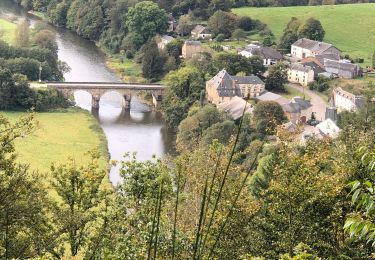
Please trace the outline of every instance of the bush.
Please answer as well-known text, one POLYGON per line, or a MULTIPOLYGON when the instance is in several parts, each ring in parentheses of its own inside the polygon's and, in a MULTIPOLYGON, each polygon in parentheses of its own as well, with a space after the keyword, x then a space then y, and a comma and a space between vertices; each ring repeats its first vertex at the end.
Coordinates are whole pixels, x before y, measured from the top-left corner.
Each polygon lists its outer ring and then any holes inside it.
POLYGON ((223 42, 225 39, 225 35, 223 34, 218 34, 216 38, 214 39, 218 42, 223 42))

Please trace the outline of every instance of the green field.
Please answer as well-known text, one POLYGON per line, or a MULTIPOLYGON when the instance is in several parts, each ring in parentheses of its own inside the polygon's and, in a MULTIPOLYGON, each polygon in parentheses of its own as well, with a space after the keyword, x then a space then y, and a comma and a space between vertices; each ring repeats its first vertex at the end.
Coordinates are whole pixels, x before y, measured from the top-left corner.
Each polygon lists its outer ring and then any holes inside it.
POLYGON ((284 7, 254 8, 243 8, 233 9, 233 12, 239 15, 246 15, 252 18, 260 20, 268 25, 278 40, 291 17, 297 17, 302 19, 306 19, 310 17, 316 18, 320 20, 326 32, 325 41, 334 44, 346 54, 349 54, 352 58, 356 58, 360 57, 365 59, 364 65, 369 65, 373 54, 375 50, 375 3, 370 4, 358 4, 336 5, 314 6, 284 7))
MULTIPOLYGON (((100 163, 103 168, 107 167, 108 155, 106 147, 106 140, 103 132, 95 118, 92 117, 89 112, 76 108, 72 108, 56 112, 37 113, 36 118, 39 123, 38 129, 30 136, 16 141, 16 150, 19 155, 18 160, 24 163, 28 163, 32 169, 44 172, 48 171, 53 162, 64 163, 69 156, 76 160, 77 164, 81 164, 87 162, 86 152, 93 149, 100 149, 102 156, 100 163)), ((2 114, 13 120, 25 114, 21 112, 0 112, 2 114)))
POLYGON ((13 23, 6 20, 0 18, 0 38, 8 43, 12 44, 14 41, 14 33, 16 29, 17 25, 13 23))

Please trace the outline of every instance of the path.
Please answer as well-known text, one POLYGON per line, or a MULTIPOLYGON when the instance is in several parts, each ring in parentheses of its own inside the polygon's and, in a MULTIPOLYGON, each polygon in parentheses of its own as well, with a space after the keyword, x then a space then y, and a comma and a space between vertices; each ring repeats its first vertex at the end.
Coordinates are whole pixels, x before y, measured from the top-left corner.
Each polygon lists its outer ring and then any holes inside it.
POLYGON ((290 83, 287 85, 301 92, 303 92, 310 97, 310 99, 312 106, 312 112, 316 112, 315 113, 317 120, 322 121, 325 119, 325 112, 327 107, 327 103, 323 100, 323 98, 316 93, 310 90, 306 87, 307 88, 303 88, 302 86, 296 84, 292 84, 290 83))

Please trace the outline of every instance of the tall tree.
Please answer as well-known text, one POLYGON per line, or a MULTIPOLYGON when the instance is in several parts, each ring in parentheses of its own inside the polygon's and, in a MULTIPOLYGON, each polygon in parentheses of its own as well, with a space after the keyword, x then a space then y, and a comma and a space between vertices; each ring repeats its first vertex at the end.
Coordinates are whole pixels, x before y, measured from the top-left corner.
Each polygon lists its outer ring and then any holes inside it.
POLYGON ((160 53, 156 43, 154 39, 153 39, 149 41, 141 48, 142 58, 142 72, 143 76, 149 79, 156 79, 160 77, 162 72, 163 72, 163 67, 166 60, 166 57, 162 56, 160 53))
POLYGON ((287 82, 287 66, 280 62, 279 63, 272 65, 269 69, 269 73, 265 81, 265 85, 267 90, 272 91, 285 91, 285 87, 284 86, 287 82))
POLYGON ((28 47, 30 42, 30 33, 29 24, 25 21, 16 26, 17 27, 15 33, 15 41, 17 46, 22 47, 28 47))
POLYGON ((145 42, 156 35, 158 33, 165 33, 168 27, 168 18, 166 12, 157 5, 157 4, 150 1, 144 1, 139 3, 138 3, 133 7, 129 8, 126 24, 129 31, 137 34, 141 35, 144 41, 145 42))
POLYGON ((89 154, 91 161, 85 166, 79 166, 71 157, 66 164, 51 167, 51 171, 53 178, 51 181, 51 186, 56 194, 56 198, 52 208, 52 217, 55 228, 57 247, 54 251, 59 252, 64 252, 65 243, 69 244, 69 256, 75 256, 82 252, 82 248, 87 248, 92 237, 96 232, 100 221, 98 214, 102 209, 105 204, 103 195, 105 189, 102 185, 106 172, 102 167, 99 167, 98 160, 100 156, 98 152, 94 151, 89 154))
POLYGON ((306 20, 302 27, 300 27, 299 32, 299 38, 307 38, 313 40, 319 41, 323 41, 325 35, 325 31, 319 20, 312 18, 310 18, 306 20))
POLYGON ((230 37, 236 26, 237 21, 237 17, 232 13, 226 12, 220 10, 216 12, 209 18, 208 22, 208 26, 209 28, 215 36, 219 34, 222 34, 226 37, 230 37))

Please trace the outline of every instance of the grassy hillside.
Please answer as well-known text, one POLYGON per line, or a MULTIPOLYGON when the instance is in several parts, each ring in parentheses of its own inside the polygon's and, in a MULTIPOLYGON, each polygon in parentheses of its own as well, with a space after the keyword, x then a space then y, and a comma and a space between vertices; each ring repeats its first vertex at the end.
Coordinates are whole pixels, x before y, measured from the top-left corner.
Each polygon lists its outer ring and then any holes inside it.
POLYGON ((372 55, 375 50, 375 3, 371 4, 358 4, 326 6, 309 6, 287 7, 253 8, 243 8, 233 9, 233 12, 239 15, 246 15, 264 22, 268 24, 278 41, 284 28, 292 16, 304 19, 314 17, 320 20, 326 32, 325 41, 335 44, 339 48, 346 54, 354 58, 359 57, 366 59, 364 65, 370 65, 372 55))
POLYGON ((5 41, 11 44, 14 42, 14 33, 16 29, 17 25, 13 23, 3 19, 0 19, 0 38, 5 41))
MULTIPOLYGON (((73 157, 78 164, 85 163, 86 158, 85 153, 89 150, 97 148, 102 152, 101 166, 106 167, 108 154, 106 148, 106 142, 105 137, 97 121, 86 111, 76 108, 72 108, 58 112, 53 112, 37 113, 36 118, 39 123, 39 128, 30 136, 24 139, 17 140, 16 145, 16 150, 19 155, 19 162, 29 163, 32 169, 39 170, 43 172, 47 172, 53 162, 64 163, 68 157, 73 157)), ((12 120, 14 120, 24 114, 20 112, 0 112, 12 120)))

